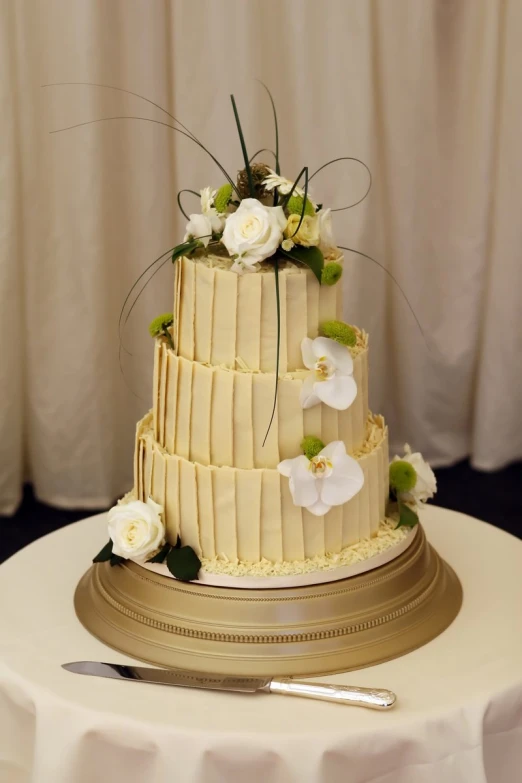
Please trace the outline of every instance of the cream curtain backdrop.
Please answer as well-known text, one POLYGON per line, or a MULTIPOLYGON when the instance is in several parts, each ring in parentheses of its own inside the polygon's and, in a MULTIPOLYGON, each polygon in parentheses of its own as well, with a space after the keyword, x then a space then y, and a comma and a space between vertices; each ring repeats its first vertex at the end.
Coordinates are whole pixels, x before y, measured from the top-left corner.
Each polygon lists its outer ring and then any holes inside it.
MULTIPOLYGON (((256 77, 270 85, 279 110, 283 172, 292 177, 307 163, 312 171, 331 158, 352 154, 371 167, 375 184, 364 204, 335 216, 337 241, 373 256, 398 278, 422 324, 427 346, 396 287, 382 270, 362 257, 347 253, 344 279, 345 317, 371 333, 371 405, 387 416, 394 450, 407 441, 439 466, 470 455, 477 468, 493 469, 522 456, 522 367, 521 254, 522 241, 521 70, 522 3, 497 0, 249 0, 1 0, 0 87, 2 99, 1 171, 0 362, 0 512, 16 509, 24 479, 31 479, 41 500, 62 506, 104 506, 130 487, 134 423, 150 405, 152 347, 146 326, 153 316, 172 307, 172 268, 168 262, 144 293, 130 318, 125 338, 133 355, 123 354, 124 379, 118 365, 117 318, 127 290, 149 262, 181 239, 185 224, 176 206, 177 190, 222 184, 220 172, 196 146, 167 128, 142 121, 114 120, 55 134, 50 131, 97 118, 127 115, 170 121, 159 110, 137 98, 113 90, 84 86, 40 87, 53 82, 92 82, 126 88, 161 104, 191 128, 233 173, 242 163, 228 95, 236 95, 250 152, 274 144, 270 107, 256 77)), ((357 165, 338 164, 313 181, 315 195, 335 207, 357 199, 364 188, 364 173, 357 165)))

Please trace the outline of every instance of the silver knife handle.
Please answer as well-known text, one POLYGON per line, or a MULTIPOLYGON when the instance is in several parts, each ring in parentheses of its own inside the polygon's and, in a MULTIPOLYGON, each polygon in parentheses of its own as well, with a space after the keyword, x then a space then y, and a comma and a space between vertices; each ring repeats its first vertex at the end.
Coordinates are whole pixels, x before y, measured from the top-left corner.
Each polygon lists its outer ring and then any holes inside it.
POLYGON ((342 704, 365 707, 378 710, 387 710, 394 706, 397 696, 391 691, 384 689, 373 689, 321 683, 314 683, 286 678, 273 678, 266 689, 271 693, 317 699, 342 704))

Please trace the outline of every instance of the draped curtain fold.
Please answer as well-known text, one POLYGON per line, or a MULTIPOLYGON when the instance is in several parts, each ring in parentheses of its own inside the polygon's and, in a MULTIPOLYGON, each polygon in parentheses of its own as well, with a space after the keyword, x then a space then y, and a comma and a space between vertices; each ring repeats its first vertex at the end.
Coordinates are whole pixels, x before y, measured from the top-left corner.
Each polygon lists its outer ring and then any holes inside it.
MULTIPOLYGON (((183 237, 185 222, 176 205, 177 190, 223 184, 222 174, 205 153, 185 137, 150 120, 172 123, 162 111, 137 97, 112 89, 69 83, 87 82, 124 88, 159 103, 191 129, 234 176, 242 161, 228 94, 235 93, 249 150, 274 146, 271 109, 258 78, 271 87, 279 112, 282 170, 289 178, 343 155, 358 157, 370 166, 375 184, 361 205, 335 215, 336 241, 373 257, 379 264, 347 251, 344 278, 345 318, 371 333, 371 407, 387 416, 394 451, 407 441, 438 466, 469 456, 476 467, 492 470, 522 456, 522 428, 517 424, 522 404, 522 269, 521 174, 522 96, 518 81, 521 65, 522 5, 514 0, 324 0, 164 0, 0 0, 0 94, 3 128, 0 138, 0 513, 13 513, 20 499, 23 480, 31 480, 42 501, 66 507, 108 505, 131 484, 134 425, 150 404, 152 345, 146 329, 150 318, 172 308, 172 266, 167 262, 142 293, 125 327, 124 346, 119 357, 118 316, 128 290, 147 265, 183 237), (103 117, 102 121, 59 133, 50 132, 103 117), (420 323, 419 329, 399 285, 420 323)), ((366 187, 363 168, 341 162, 322 171, 312 182, 315 197, 334 208, 357 200, 366 187)), ((195 212, 198 203, 188 194, 184 209, 195 212)))

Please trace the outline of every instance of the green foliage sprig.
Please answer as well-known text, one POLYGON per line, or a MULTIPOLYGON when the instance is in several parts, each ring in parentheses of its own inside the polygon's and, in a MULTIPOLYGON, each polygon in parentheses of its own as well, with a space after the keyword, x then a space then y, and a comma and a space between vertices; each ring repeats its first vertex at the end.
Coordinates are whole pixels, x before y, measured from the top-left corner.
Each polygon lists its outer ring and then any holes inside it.
POLYGON ((305 456, 310 460, 319 454, 325 446, 321 439, 313 435, 309 435, 305 436, 301 442, 301 448, 305 456))
MULTIPOLYGON (((179 536, 174 546, 167 542, 154 557, 150 558, 147 562, 154 563, 161 563, 166 562, 167 567, 174 577, 181 581, 193 581, 198 579, 198 574, 201 567, 201 562, 195 551, 190 546, 181 546, 181 540, 179 536)), ((107 543, 93 560, 93 563, 99 563, 109 561, 111 566, 121 565, 126 559, 113 554, 113 543, 110 539, 107 543)))
POLYGON ((169 328, 173 323, 174 318, 172 313, 166 313, 160 315, 153 319, 149 325, 149 333, 154 338, 161 336, 165 337, 171 348, 174 349, 174 345, 172 339, 169 328))
POLYGON ((335 262, 328 262, 322 270, 321 279, 321 284, 331 286, 336 284, 340 279, 342 275, 343 271, 343 267, 339 263, 335 262))
POLYGON ((357 341, 357 337, 355 329, 351 326, 343 322, 336 320, 331 320, 323 323, 320 328, 321 335, 334 340, 343 345, 351 347, 355 346, 357 341))

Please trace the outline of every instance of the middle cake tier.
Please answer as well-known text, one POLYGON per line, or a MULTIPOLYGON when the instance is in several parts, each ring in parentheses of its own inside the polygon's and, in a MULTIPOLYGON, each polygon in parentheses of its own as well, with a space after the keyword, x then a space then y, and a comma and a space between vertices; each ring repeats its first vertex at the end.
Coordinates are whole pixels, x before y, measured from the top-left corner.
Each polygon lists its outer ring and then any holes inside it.
POLYGON ((275 416, 268 436, 263 446, 273 406, 275 387, 275 374, 208 366, 176 355, 163 340, 156 341, 153 393, 153 429, 155 441, 169 453, 203 465, 226 466, 243 469, 262 468, 275 468, 281 460, 294 457, 301 452, 301 441, 305 435, 315 435, 325 443, 342 440, 349 454, 357 451, 365 441, 368 415, 368 350, 366 333, 358 332, 357 344, 352 350, 357 396, 348 409, 340 411, 322 404, 303 410, 300 401, 301 388, 308 371, 297 371, 280 376, 275 416))

